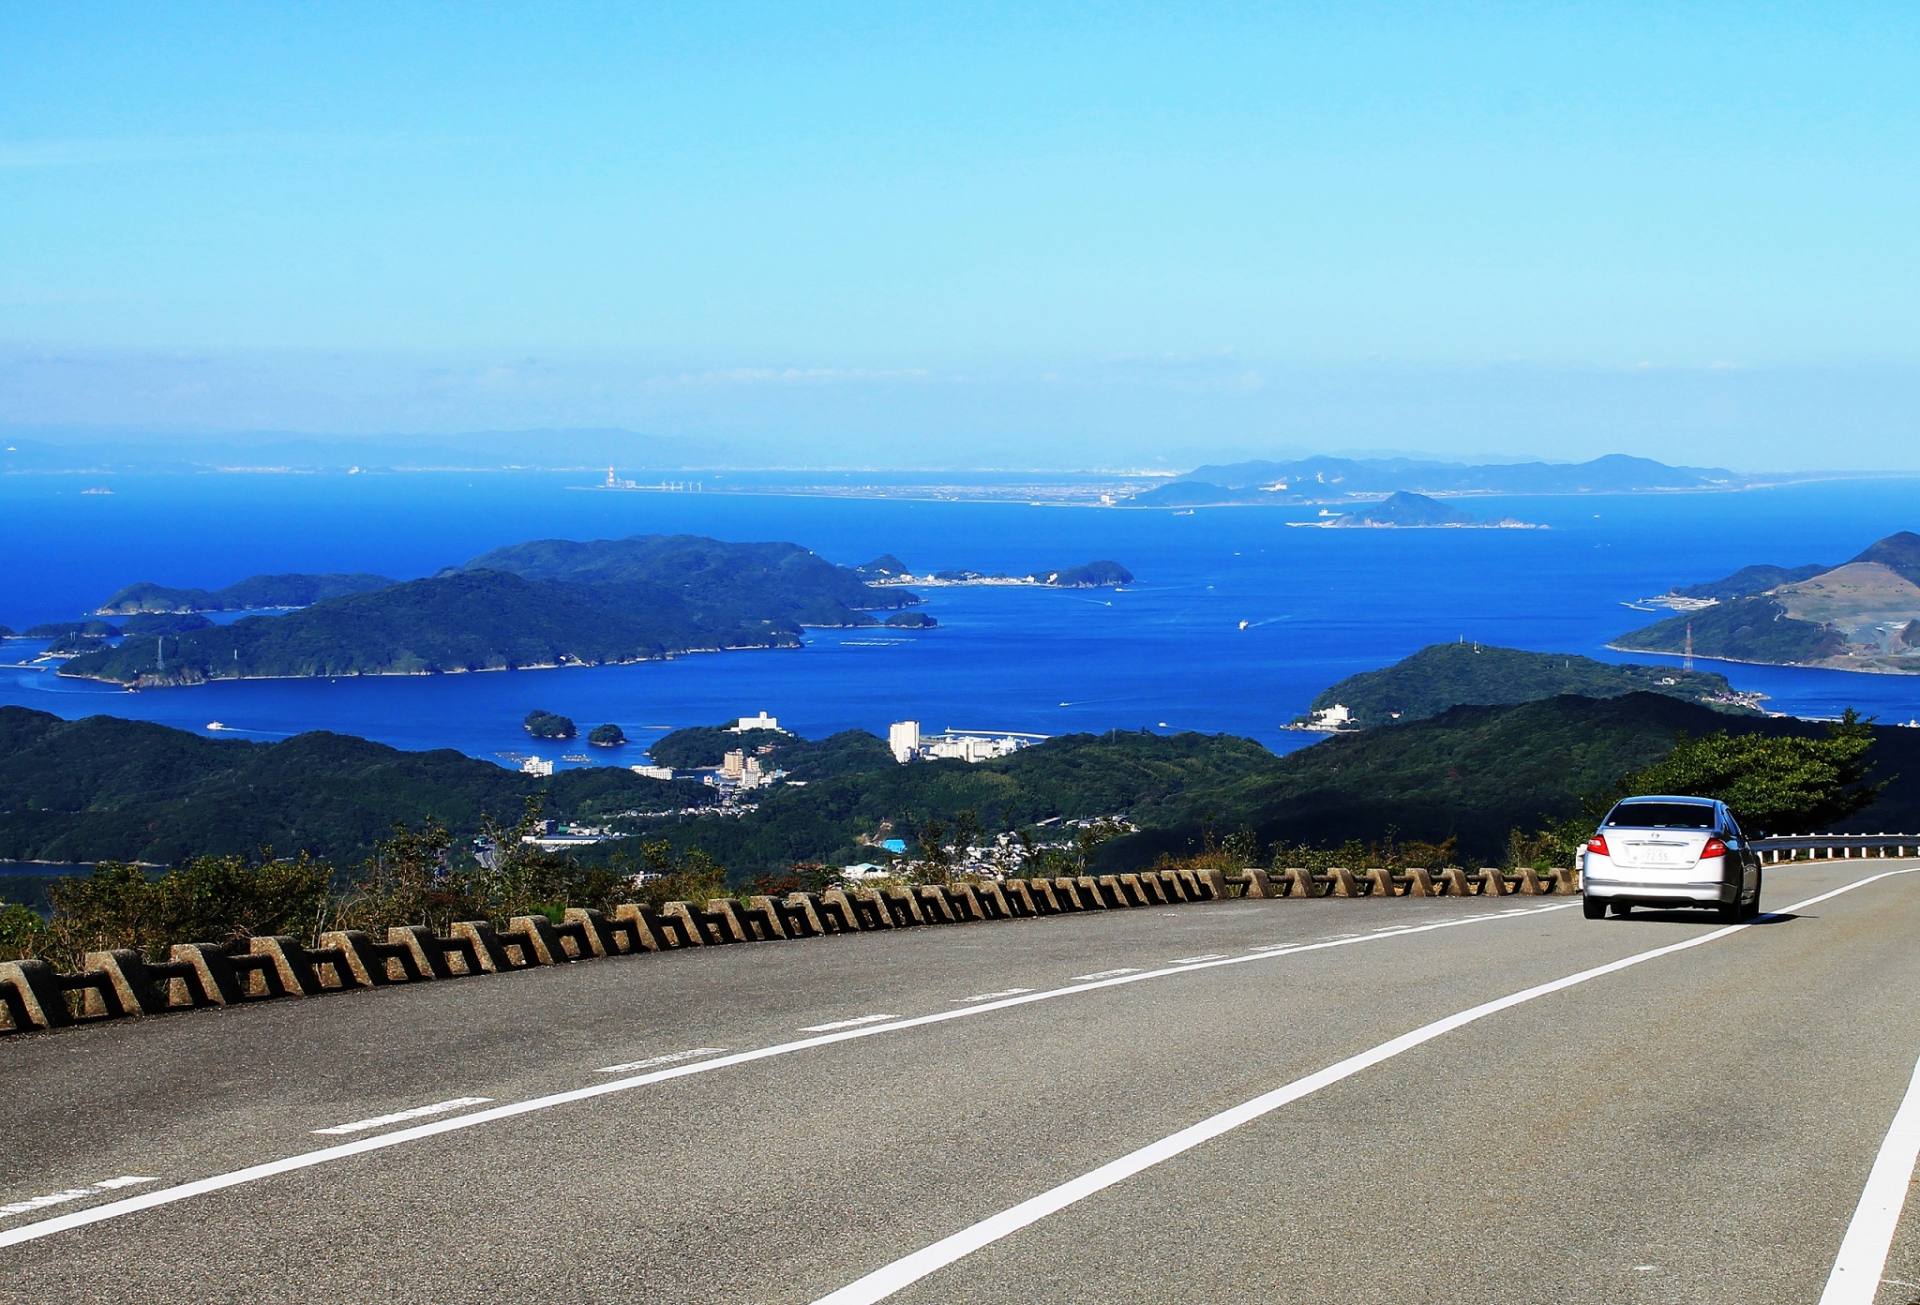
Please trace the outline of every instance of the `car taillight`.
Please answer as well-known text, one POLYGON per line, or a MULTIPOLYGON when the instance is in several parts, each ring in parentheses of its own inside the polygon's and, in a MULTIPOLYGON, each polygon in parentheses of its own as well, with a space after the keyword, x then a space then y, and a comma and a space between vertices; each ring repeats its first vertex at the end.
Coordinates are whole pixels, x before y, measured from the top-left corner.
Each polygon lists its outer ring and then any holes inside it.
POLYGON ((1603 856, 1610 856, 1607 840, 1603 834, 1596 833, 1586 842, 1587 852, 1603 856))
POLYGON ((1727 854, 1727 846, 1720 838, 1710 836, 1699 855, 1701 860, 1723 857, 1727 854))

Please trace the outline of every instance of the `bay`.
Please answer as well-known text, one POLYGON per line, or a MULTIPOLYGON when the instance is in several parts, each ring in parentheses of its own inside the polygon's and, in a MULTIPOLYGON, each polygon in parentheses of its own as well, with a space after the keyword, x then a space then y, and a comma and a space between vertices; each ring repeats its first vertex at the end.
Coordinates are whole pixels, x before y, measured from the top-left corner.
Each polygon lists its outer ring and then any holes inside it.
MULTIPOLYGON (((893 551, 914 567, 1020 571, 1111 557, 1138 577, 1124 592, 952 587, 924 591, 940 628, 928 631, 810 631, 803 650, 700 655, 635 666, 424 677, 232 682, 136 693, 14 666, 0 668, 0 701, 71 717, 103 713, 262 740, 323 728, 413 749, 447 747, 505 763, 514 755, 584 755, 583 746, 534 744, 518 726, 532 707, 623 725, 636 743, 590 763, 636 762, 646 741, 666 730, 766 710, 809 736, 914 717, 926 727, 1061 732, 1131 728, 1234 732, 1287 751, 1315 740, 1282 728, 1329 682, 1455 638, 1630 661, 1603 648, 1609 638, 1654 618, 1622 603, 1757 562, 1841 561, 1883 535, 1920 525, 1915 481, 1832 482, 1734 493, 1471 499, 1470 510, 1546 523, 1546 531, 1289 529, 1314 509, 1220 508, 1193 513, 715 491, 660 493, 580 493, 581 474, 414 473, 347 476, 239 474, 0 478, 0 622, 16 627, 78 616, 132 580, 212 587, 260 572, 364 570, 412 578, 522 539, 686 532, 737 540, 790 539, 842 564, 893 551)), ((1831 717, 1850 705, 1890 722, 1920 717, 1920 678, 1700 662, 1794 714, 1831 717)), ((0 661, 20 662, 35 646, 17 639, 0 646, 0 661)))

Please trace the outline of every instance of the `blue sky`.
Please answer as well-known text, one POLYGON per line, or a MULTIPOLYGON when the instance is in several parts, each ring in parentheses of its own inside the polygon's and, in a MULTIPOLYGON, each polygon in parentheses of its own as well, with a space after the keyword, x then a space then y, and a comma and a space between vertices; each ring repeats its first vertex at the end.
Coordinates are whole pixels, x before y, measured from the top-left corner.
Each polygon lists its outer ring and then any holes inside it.
POLYGON ((397 432, 614 425, 802 462, 917 460, 1073 465, 1190 461, 1235 452, 1370 448, 1572 457, 1612 450, 1743 466, 1920 466, 1920 11, 1909 5, 952 5, 181 5, 7 6, 0 26, 0 420, 19 430, 397 432))

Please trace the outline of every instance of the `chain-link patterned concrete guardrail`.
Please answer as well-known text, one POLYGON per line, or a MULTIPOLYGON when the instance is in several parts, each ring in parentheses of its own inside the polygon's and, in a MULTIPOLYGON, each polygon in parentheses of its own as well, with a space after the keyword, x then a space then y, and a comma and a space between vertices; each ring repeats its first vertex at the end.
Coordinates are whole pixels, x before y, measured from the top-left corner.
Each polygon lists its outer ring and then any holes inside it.
MULTIPOLYGON (((502 929, 487 921, 455 922, 443 937, 422 926, 391 927, 383 940, 354 930, 326 932, 310 947, 284 935, 173 946, 165 960, 150 960, 127 948, 88 952, 81 970, 67 975, 40 959, 0 963, 0 1035, 95 1021, 488 974, 620 955, 1240 898, 1398 898, 1578 894, 1581 880, 1577 869, 1333 868, 1240 871, 1185 869, 915 886, 843 888, 706 902, 625 903, 609 913, 570 907, 557 923, 544 915, 516 916, 502 929)), ((1806 854, 1818 858, 1920 854, 1920 835, 1791 835, 1756 841, 1770 861, 1806 854)))
POLYGON ((260 936, 223 943, 185 943, 172 946, 165 960, 151 960, 128 948, 88 952, 78 973, 61 973, 42 959, 0 963, 0 1033, 42 1030, 95 1021, 409 983, 431 982, 619 955, 1218 900, 1236 894, 1223 872, 1183 870, 895 887, 844 888, 693 903, 622 903, 610 913, 570 907, 557 923, 545 915, 516 916, 502 929, 487 921, 455 922, 444 936, 422 926, 391 927, 383 940, 354 929, 324 933, 312 947, 285 936, 260 936))

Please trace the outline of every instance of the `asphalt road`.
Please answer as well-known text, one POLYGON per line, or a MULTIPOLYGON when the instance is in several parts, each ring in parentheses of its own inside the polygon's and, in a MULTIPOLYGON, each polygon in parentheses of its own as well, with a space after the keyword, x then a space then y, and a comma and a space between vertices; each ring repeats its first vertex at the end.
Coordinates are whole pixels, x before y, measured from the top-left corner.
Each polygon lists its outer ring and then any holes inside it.
POLYGON ((1920 861, 1769 869, 1767 919, 1732 930, 1680 912, 1588 923, 1566 898, 1242 901, 691 951, 87 1028, 0 1041, 0 1298, 8 1301, 351 1300, 1086 1302, 1250 1301, 1527 1302, 1818 1301, 1842 1262, 1830 1302, 1920 1302, 1920 1209, 1893 1223, 1913 1177, 1895 1125, 1920 1053, 1920 872, 1920 861))

